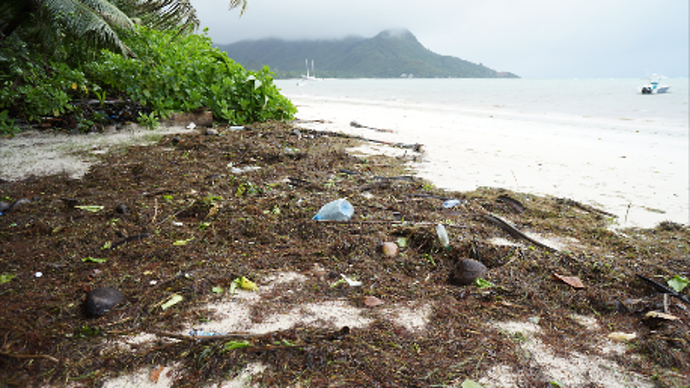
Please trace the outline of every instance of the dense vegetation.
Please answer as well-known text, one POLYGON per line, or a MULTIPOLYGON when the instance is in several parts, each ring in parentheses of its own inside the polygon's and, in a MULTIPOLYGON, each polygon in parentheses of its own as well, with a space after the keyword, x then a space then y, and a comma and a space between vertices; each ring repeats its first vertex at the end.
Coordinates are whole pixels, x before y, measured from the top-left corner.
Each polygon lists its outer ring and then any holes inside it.
POLYGON ((244 41, 226 45, 218 45, 232 58, 250 69, 258 69, 268 64, 280 78, 297 78, 306 72, 305 58, 315 61, 317 76, 339 78, 396 78, 404 75, 425 78, 445 77, 462 78, 489 78, 504 77, 515 78, 515 74, 498 72, 480 64, 475 64, 455 57, 436 54, 424 47, 411 32, 404 30, 387 30, 370 39, 351 37, 340 40, 324 41, 286 41, 278 39, 267 39, 252 41, 244 41))
MULTIPOLYGON (((0 4, 0 134, 15 131, 18 123, 38 123, 50 121, 64 128, 88 128, 112 119, 104 109, 91 109, 88 100, 98 100, 103 108, 106 99, 115 99, 124 104, 136 105, 140 121, 152 126, 172 111, 189 111, 199 108, 209 108, 215 118, 232 123, 241 123, 290 118, 297 110, 274 86, 269 68, 248 71, 214 48, 206 34, 193 34, 199 23, 189 2, 174 0, 162 0, 146 2, 135 0, 119 0, 110 2, 102 0, 77 1, 11 0, 0 4)), ((232 0, 231 7, 246 3, 232 0)))

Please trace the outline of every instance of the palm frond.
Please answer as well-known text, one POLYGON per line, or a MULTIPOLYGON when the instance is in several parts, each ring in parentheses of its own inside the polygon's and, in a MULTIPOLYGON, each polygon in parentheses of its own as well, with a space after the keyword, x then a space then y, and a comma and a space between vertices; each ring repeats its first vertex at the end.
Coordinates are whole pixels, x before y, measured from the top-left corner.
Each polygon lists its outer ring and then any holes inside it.
POLYGON ((199 27, 200 23, 195 9, 188 0, 151 0, 147 1, 139 0, 117 0, 115 4, 120 4, 123 8, 130 11, 130 16, 140 19, 142 24, 149 27, 161 30, 176 30, 182 33, 191 32, 199 27))
POLYGON ((104 0, 88 0, 84 1, 74 0, 40 0, 43 6, 59 25, 63 26, 68 34, 93 40, 98 45, 119 49, 124 54, 131 54, 129 48, 119 39, 118 35, 108 23, 112 22, 116 25, 124 27, 133 27, 132 21, 118 9, 104 0), (95 7, 87 6, 87 2, 95 7))
POLYGON ((230 5, 229 9, 231 10, 241 5, 241 10, 240 15, 241 17, 244 13, 246 9, 247 5, 247 0, 230 0, 230 5))

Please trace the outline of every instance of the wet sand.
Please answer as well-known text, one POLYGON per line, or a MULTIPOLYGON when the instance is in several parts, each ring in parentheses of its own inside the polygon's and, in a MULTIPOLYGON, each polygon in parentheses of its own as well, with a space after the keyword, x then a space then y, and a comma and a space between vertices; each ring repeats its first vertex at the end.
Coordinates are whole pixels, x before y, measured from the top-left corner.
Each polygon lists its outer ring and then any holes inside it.
POLYGON ((568 198, 589 204, 617 215, 616 225, 622 227, 652 227, 665 220, 690 225, 688 210, 688 135, 657 132, 654 123, 623 119, 609 120, 585 117, 543 116, 504 112, 499 109, 483 111, 453 110, 430 106, 418 107, 390 101, 377 102, 288 95, 299 109, 297 117, 305 121, 322 120, 326 122, 306 122, 299 125, 312 129, 338 131, 384 141, 423 144, 426 152, 423 162, 414 165, 420 175, 442 188, 461 191, 470 191, 482 186, 499 187, 517 191, 568 198), (374 128, 385 129, 393 132, 382 132, 349 126, 352 121, 374 128))

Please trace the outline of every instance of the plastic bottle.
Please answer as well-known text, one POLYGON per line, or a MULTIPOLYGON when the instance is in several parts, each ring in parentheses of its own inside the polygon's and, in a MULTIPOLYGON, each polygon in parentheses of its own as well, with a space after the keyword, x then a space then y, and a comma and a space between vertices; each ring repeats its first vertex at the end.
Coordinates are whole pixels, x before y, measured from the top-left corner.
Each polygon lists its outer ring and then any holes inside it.
POLYGON ((441 224, 437 224, 436 227, 436 231, 440 241, 443 246, 447 248, 449 247, 449 238, 446 231, 445 227, 441 224))
POLYGON ((460 201, 456 199, 449 199, 451 200, 446 200, 443 204, 444 207, 447 208, 451 208, 456 206, 460 204, 460 201))
POLYGON ((327 220, 344 221, 348 221, 354 213, 354 208, 351 203, 344 198, 341 198, 334 201, 328 203, 322 207, 319 211, 313 218, 315 220, 327 220))

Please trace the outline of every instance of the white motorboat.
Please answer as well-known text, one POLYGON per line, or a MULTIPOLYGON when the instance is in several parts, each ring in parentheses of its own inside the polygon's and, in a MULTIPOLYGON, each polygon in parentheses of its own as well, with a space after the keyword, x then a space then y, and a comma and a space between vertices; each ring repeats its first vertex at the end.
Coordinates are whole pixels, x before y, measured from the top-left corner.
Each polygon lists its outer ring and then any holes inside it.
POLYGON ((653 74, 649 79, 648 83, 640 87, 639 90, 641 94, 657 94, 666 93, 669 89, 671 85, 661 85, 660 83, 661 79, 666 78, 657 74, 653 74))

